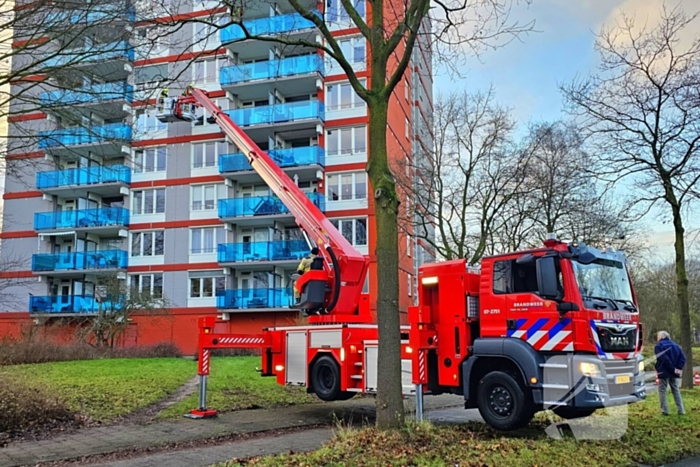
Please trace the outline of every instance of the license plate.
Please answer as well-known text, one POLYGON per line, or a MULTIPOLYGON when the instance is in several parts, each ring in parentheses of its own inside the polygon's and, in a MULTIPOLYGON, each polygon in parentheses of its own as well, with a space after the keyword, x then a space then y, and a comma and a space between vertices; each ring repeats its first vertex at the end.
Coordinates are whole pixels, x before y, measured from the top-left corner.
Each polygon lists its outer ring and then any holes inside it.
POLYGON ((631 379, 629 375, 624 375, 626 376, 616 376, 614 382, 615 380, 615 384, 623 384, 628 383, 632 380, 631 379))

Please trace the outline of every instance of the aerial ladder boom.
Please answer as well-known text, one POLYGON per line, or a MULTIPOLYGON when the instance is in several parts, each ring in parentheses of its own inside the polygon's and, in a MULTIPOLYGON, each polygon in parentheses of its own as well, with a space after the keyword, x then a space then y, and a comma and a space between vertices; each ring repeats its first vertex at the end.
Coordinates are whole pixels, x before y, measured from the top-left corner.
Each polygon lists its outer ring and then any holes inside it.
POLYGON ((157 116, 160 121, 167 122, 196 120, 195 107, 203 107, 211 116, 208 120, 216 123, 247 158, 250 164, 295 218, 295 222, 304 233, 308 241, 319 248, 320 254, 309 271, 297 279, 296 286, 302 295, 298 307, 309 314, 338 316, 330 321, 347 321, 350 316, 356 317, 350 321, 363 321, 370 316, 360 316, 365 313, 360 307, 361 295, 368 267, 368 259, 355 249, 313 202, 302 192, 290 177, 233 122, 231 118, 210 99, 207 91, 189 86, 182 95, 172 98, 161 96, 158 101, 157 116))

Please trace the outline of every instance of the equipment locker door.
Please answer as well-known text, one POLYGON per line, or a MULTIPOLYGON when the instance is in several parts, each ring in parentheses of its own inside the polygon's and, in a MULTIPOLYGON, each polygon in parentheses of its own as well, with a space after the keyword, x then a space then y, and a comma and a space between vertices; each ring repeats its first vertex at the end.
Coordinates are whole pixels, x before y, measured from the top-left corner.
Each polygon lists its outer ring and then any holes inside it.
POLYGON ((286 379, 285 383, 288 385, 296 385, 305 386, 307 379, 307 331, 288 331, 286 337, 287 346, 286 351, 286 379))

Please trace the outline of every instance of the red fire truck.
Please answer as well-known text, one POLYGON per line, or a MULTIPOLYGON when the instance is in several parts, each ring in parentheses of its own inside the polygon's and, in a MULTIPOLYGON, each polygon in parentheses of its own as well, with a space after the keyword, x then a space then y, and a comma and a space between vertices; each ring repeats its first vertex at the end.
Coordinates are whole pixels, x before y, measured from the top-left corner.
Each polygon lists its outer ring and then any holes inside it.
MULTIPOLYGON (((513 430, 527 425, 536 411, 550 409, 564 418, 584 417, 603 407, 633 403, 645 398, 642 334, 637 305, 623 253, 598 250, 582 244, 566 244, 550 237, 541 248, 483 258, 480 270, 469 267, 464 259, 423 265, 418 272, 418 305, 408 309, 408 326, 403 326, 401 360, 404 394, 415 394, 422 405, 422 395, 450 393, 464 396, 466 408, 477 408, 487 423, 498 430, 513 430)), ((162 122, 194 121, 201 106, 248 158, 251 165, 286 206, 309 242, 322 252, 296 283, 302 297, 297 307, 308 316, 309 325, 265 329, 257 335, 214 333, 216 317, 200 318, 199 343, 200 407, 190 414, 199 418, 217 414, 206 406, 206 379, 210 369, 210 351, 219 348, 259 348, 262 356, 261 375, 276 377, 279 384, 305 387, 324 401, 348 399, 358 393, 375 393, 377 386, 378 331, 370 314, 368 297, 360 293, 369 264, 281 169, 201 90, 189 87, 182 96, 159 98, 156 115, 162 122)))

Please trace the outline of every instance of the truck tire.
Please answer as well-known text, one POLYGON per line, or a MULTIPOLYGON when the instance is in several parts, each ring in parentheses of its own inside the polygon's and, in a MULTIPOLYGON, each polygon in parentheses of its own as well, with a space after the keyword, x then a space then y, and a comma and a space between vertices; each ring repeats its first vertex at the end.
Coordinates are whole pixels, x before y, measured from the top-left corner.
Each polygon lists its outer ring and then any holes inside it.
POLYGON ((570 419, 583 418, 589 416, 594 413, 596 409, 588 408, 590 409, 584 409, 568 407, 558 407, 553 409, 553 412, 560 417, 564 419, 570 419))
POLYGON ((479 382, 477 390, 477 406, 481 415, 490 426, 501 431, 508 431, 520 429, 528 425, 534 414, 534 406, 531 393, 523 388, 512 376, 504 372, 496 371, 485 375, 479 382))
POLYGON ((340 369, 337 363, 333 357, 326 355, 317 359, 311 370, 311 384, 316 395, 323 401, 346 400, 353 397, 355 393, 341 391, 341 384, 340 369))

